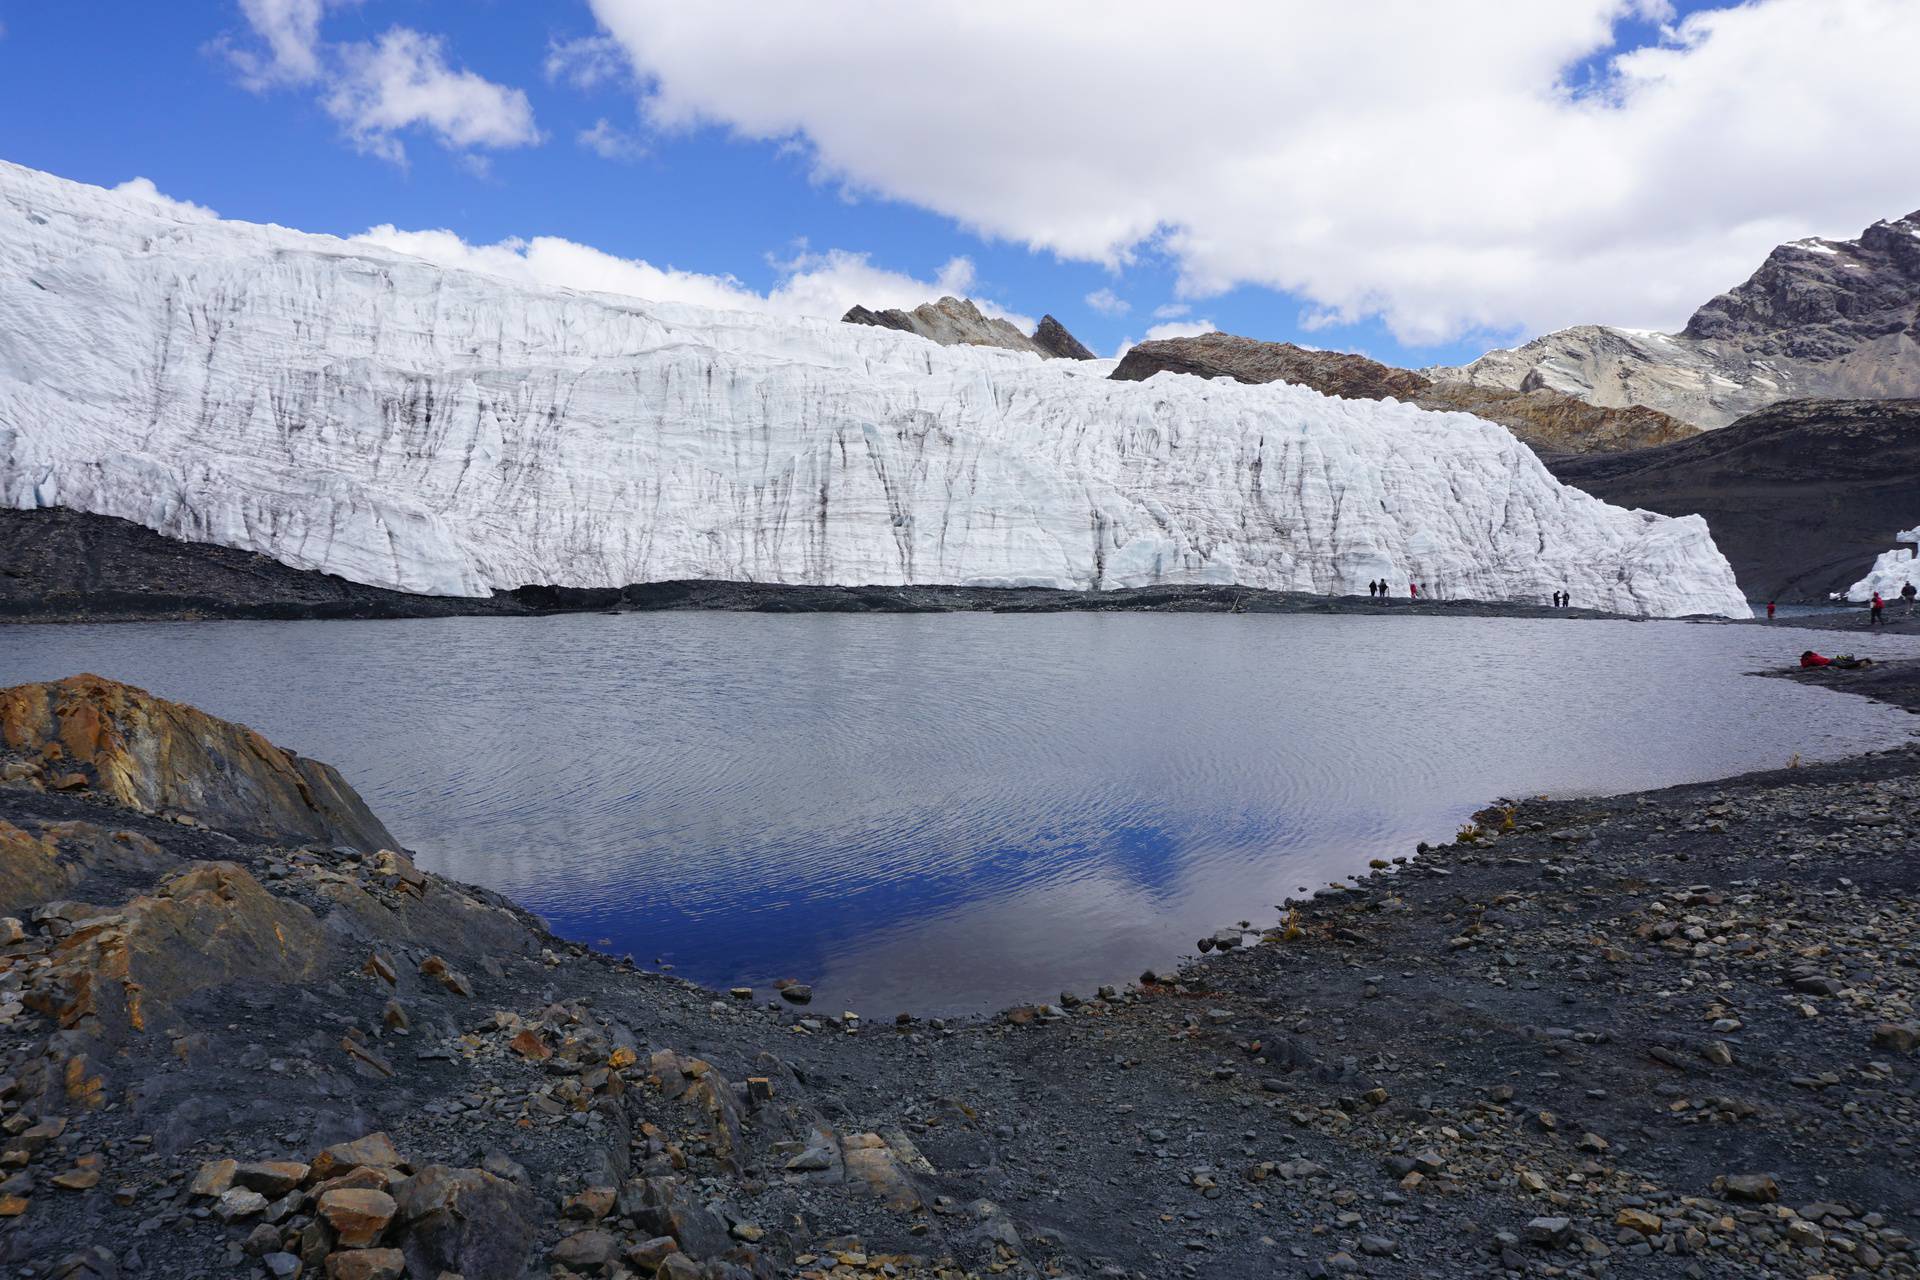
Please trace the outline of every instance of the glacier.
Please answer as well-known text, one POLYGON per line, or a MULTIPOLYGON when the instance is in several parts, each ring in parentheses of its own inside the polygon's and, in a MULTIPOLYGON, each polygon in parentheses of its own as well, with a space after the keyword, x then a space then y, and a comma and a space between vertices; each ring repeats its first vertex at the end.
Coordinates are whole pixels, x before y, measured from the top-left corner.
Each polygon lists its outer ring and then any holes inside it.
POLYGON ((15 507, 59 506, 132 520, 171 537, 258 551, 291 565, 409 592, 472 596, 527 584, 606 586, 695 577, 778 583, 1032 585, 1088 589, 1208 581, 1316 593, 1357 593, 1369 579, 1423 583, 1431 596, 1539 602, 1563 588, 1581 605, 1649 616, 1750 613, 1703 520, 1619 509, 1559 483, 1507 429, 1465 414, 1163 373, 1142 383, 1108 381, 1114 361, 1044 361, 1032 354, 934 343, 896 331, 541 287, 434 264, 366 243, 229 220, 133 191, 107 191, 0 161, 0 502, 15 507))
POLYGON ((1868 602, 1876 592, 1889 602, 1901 600, 1901 591, 1910 581, 1920 590, 1920 526, 1895 533, 1894 542, 1916 544, 1912 547, 1899 547, 1880 554, 1863 578, 1851 586, 1844 595, 1847 600, 1858 603, 1868 602))

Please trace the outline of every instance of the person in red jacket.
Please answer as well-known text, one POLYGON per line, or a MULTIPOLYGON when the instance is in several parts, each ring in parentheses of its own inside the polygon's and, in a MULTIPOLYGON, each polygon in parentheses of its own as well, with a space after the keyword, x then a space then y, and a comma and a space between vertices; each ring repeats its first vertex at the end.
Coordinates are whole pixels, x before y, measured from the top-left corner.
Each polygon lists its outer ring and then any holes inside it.
POLYGON ((1824 667, 1832 665, 1832 660, 1813 651, 1809 650, 1803 652, 1800 658, 1800 666, 1803 668, 1824 667))
POLYGON ((1870 607, 1870 626, 1883 624, 1884 601, 1882 596, 1877 590, 1873 595, 1870 607))
POLYGON ((1767 619, 1771 622, 1775 617, 1776 607, 1774 601, 1769 601, 1766 606, 1767 619))

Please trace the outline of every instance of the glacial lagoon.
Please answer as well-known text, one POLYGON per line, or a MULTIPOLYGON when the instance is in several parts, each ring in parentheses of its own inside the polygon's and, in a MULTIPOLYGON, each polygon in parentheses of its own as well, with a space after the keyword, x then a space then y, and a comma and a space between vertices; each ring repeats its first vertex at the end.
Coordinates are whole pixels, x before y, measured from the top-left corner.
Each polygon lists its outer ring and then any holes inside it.
MULTIPOLYGON (((9 628, 0 633, 0 685, 93 670, 251 725, 277 742, 336 765, 426 867, 502 891, 547 918, 559 933, 720 988, 792 977, 814 984, 817 1008, 881 1016, 979 1011, 1125 980, 1190 952, 1197 937, 1239 920, 1272 925, 1280 902, 1450 835, 1472 811, 1498 796, 1587 794, 1644 788, 1895 746, 1915 735, 1915 717, 1865 700, 1745 673, 1787 663, 1822 634, 1751 626, 1470 618, 1172 615, 884 616, 645 614, 351 623, 185 623, 9 628)), ((1848 639, 1861 654, 1914 656, 1920 641, 1848 639)))

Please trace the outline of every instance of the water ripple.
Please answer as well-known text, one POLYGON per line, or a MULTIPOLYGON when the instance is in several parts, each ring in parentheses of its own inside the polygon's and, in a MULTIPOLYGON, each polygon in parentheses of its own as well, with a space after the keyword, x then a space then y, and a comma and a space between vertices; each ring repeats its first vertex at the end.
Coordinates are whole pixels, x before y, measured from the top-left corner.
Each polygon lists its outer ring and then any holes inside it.
MULTIPOLYGON (((880 1013, 980 1008, 1121 979, 1180 955, 1199 934, 1236 919, 1270 922, 1274 903, 1441 836, 1494 795, 1640 788, 1895 744, 1910 736, 1910 717, 1854 698, 1739 673, 1792 658, 1800 633, 1711 626, 1468 619, 1176 615, 869 617, 687 614, 375 623, 234 623, 8 629, 0 684, 95 669, 252 724, 275 740, 336 764, 430 867, 510 893, 575 938, 601 940, 713 984, 811 978, 826 1002, 880 1013)), ((1872 638, 1862 652, 1920 653, 1912 640, 1872 638)))

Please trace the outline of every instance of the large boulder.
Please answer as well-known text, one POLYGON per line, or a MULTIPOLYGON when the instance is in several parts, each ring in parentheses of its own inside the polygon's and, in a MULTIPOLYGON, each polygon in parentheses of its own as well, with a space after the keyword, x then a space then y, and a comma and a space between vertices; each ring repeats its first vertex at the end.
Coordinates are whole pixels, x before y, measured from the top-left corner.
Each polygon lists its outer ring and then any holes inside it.
POLYGON ((273 745, 254 731, 128 685, 93 675, 79 675, 55 682, 23 685, 0 690, 0 745, 85 774, 91 791, 142 813, 184 813, 209 826, 255 832, 287 842, 319 842, 375 850, 396 842, 335 769, 273 745))
POLYGON ((400 1244, 412 1276, 436 1276, 451 1272, 470 1280, 514 1280, 523 1275, 535 1234, 536 1215, 531 1195, 521 1186, 479 1169, 429 1165, 408 1178, 398 1193, 398 1216, 404 1228, 400 1244))

